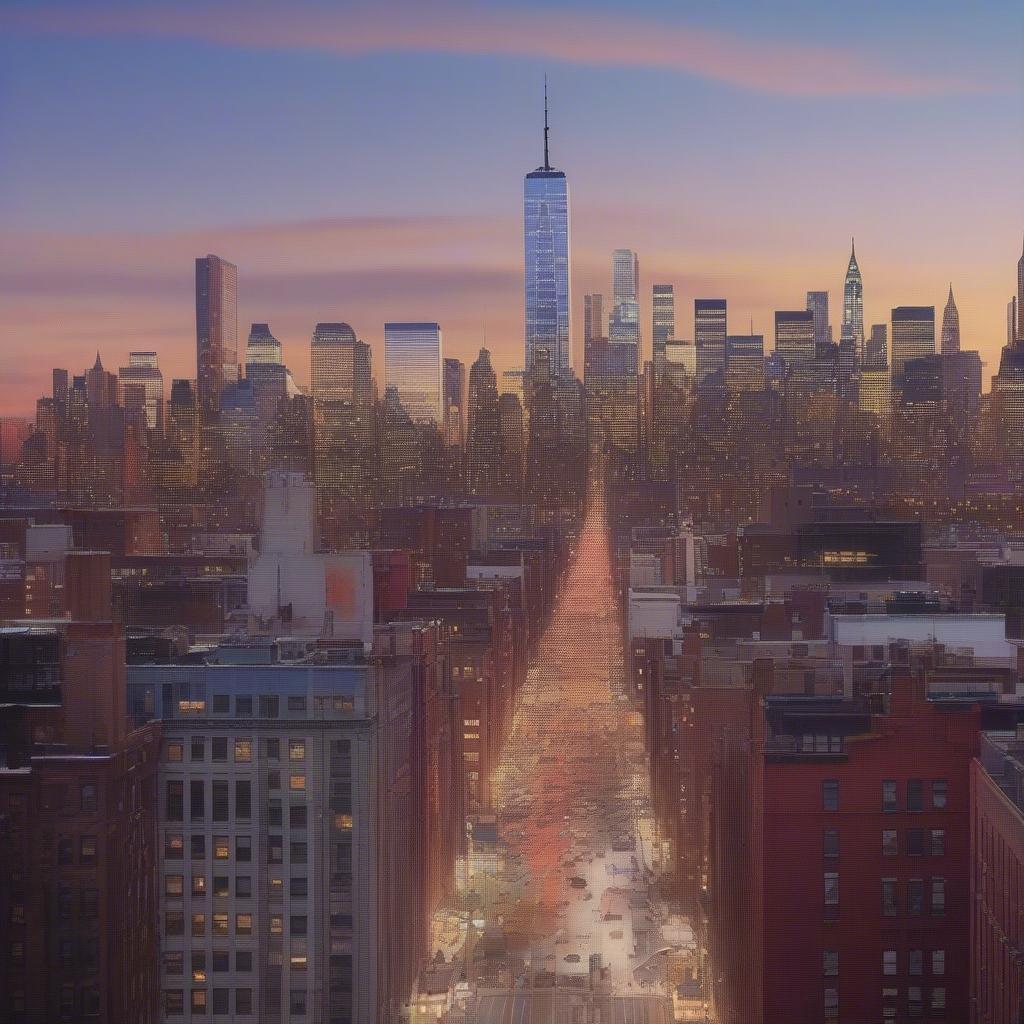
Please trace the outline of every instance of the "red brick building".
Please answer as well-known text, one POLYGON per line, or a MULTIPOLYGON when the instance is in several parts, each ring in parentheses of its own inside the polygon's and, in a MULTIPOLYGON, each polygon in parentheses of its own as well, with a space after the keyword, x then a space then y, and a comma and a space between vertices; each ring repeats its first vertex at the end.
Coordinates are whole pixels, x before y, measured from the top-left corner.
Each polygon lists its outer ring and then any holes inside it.
POLYGON ((1024 1018, 1024 731, 1019 725, 1016 733, 988 733, 983 738, 980 759, 971 763, 971 1024, 1019 1024, 1024 1018))
POLYGON ((75 553, 67 558, 67 590, 71 619, 55 624, 60 654, 56 680, 46 678, 39 664, 38 701, 31 696, 4 704, 0 717, 0 944, 0 1021, 22 1024, 74 1021, 143 1024, 157 1019, 156 858, 155 774, 158 762, 159 732, 155 725, 128 733, 126 724, 125 645, 120 627, 111 622, 110 558, 107 554, 75 553))

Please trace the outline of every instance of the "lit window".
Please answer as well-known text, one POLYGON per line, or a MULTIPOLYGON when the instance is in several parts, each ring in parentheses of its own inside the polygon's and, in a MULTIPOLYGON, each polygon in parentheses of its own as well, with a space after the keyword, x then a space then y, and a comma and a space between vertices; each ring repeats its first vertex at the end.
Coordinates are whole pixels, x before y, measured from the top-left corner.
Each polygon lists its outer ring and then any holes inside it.
POLYGON ((305 971, 307 968, 307 956, 304 954, 292 954, 290 958, 290 966, 292 970, 299 971, 305 971))
POLYGON ((252 761, 252 741, 249 739, 235 739, 234 744, 234 758, 235 762, 240 762, 247 763, 252 761))
POLYGON ((882 964, 883 975, 896 975, 898 972, 898 955, 897 951, 891 950, 883 951, 882 964))
POLYGON ((294 774, 290 776, 289 782, 289 786, 292 791, 305 791, 306 787, 306 779, 305 775, 294 774))
POLYGON ((178 741, 169 741, 166 745, 166 760, 169 762, 179 763, 183 761, 183 756, 184 746, 182 742, 178 741))
POLYGON ((200 897, 206 894, 206 883, 205 876, 201 875, 194 875, 192 878, 192 895, 195 897, 200 897))
POLYGON ((228 836, 215 836, 213 840, 213 855, 216 860, 225 860, 230 858, 230 844, 228 836))
POLYGON ((301 739, 291 739, 289 742, 289 761, 301 761, 305 759, 305 742, 301 739))
POLYGON ((337 830, 351 830, 353 827, 353 818, 351 814, 343 813, 336 813, 334 816, 334 828, 337 830))
POLYGON ((212 921, 212 934, 219 936, 224 936, 228 935, 228 915, 225 913, 214 913, 212 921))
POLYGON ((932 785, 932 804, 935 809, 945 809, 947 805, 948 791, 948 784, 946 780, 933 780, 932 785))
POLYGON ((252 915, 247 913, 236 914, 235 930, 237 935, 252 935, 252 915))
POLYGON ((283 917, 280 915, 271 915, 269 921, 269 930, 271 935, 283 935, 283 917))
POLYGON ((182 898, 184 889, 183 883, 184 881, 183 876, 179 874, 167 875, 165 878, 165 896, 169 898, 182 898))

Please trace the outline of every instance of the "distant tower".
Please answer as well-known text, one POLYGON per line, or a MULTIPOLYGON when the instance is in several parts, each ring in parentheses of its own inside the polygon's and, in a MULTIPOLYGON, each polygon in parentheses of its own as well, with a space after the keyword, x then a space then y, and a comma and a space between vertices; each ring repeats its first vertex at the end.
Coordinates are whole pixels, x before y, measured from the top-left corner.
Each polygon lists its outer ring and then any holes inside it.
POLYGON ((1006 341, 1007 345, 1014 345, 1016 338, 1017 318, 1017 308, 1018 304, 1016 295, 1010 299, 1007 305, 1007 336, 1006 341))
POLYGON ((640 329, 638 296, 639 278, 638 257, 634 251, 627 249, 618 249, 613 252, 613 308, 609 323, 608 337, 611 342, 640 344, 640 329))
POLYGON ((1016 320, 1016 340, 1024 342, 1024 248, 1022 248, 1022 254, 1017 265, 1017 283, 1016 310, 1017 315, 1016 320))
POLYGON ((207 409, 217 409, 224 387, 237 381, 237 268, 229 262, 211 254, 195 260, 197 355, 197 387, 200 404, 207 409))
POLYGON ((961 340, 960 335, 960 325, 958 312, 954 299, 951 285, 950 285, 947 302, 944 309, 941 333, 941 355, 946 356, 954 355, 960 351, 961 340))
POLYGON ((674 292, 673 286, 669 284, 653 284, 652 316, 652 331, 653 361, 657 367, 665 361, 666 345, 675 339, 674 292))
POLYGON ((544 158, 543 165, 526 175, 524 183, 525 298, 525 369, 530 371, 536 351, 542 348, 549 351, 555 375, 568 375, 571 363, 569 192, 565 173, 550 166, 548 142, 547 93, 545 80, 544 158))
POLYGON ((468 415, 466 461, 466 479, 468 493, 477 496, 492 496, 497 492, 501 469, 501 427, 496 376, 491 363, 489 350, 481 348, 477 359, 471 366, 468 379, 468 415))
POLYGON ((441 327, 435 322, 385 323, 385 377, 387 386, 397 388, 399 399, 414 422, 430 422, 443 426, 443 352, 441 327))
POLYGON ((864 344, 863 294, 862 278, 856 258, 853 240, 851 240, 851 252, 844 284, 844 300, 841 339, 853 340, 855 344, 858 364, 862 363, 864 344))
POLYGON ((603 310, 603 294, 595 294, 584 295, 584 340, 585 346, 605 336, 605 330, 603 310))
POLYGON ((829 323, 829 293, 825 291, 808 291, 806 297, 806 309, 812 311, 814 327, 814 341, 816 345, 832 341, 829 323))
POLYGON ((267 323, 252 323, 247 341, 245 362, 247 366, 251 364, 283 364, 283 355, 281 343, 272 334, 267 323))

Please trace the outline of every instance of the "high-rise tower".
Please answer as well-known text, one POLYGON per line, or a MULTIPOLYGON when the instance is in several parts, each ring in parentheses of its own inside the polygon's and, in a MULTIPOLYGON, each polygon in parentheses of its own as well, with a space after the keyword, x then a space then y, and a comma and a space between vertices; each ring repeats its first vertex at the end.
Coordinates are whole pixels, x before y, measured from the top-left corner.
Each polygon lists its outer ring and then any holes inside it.
POLYGON ((1017 264, 1016 329, 1016 341, 1024 341, 1024 248, 1022 248, 1022 255, 1017 264))
POLYGON ((540 167, 526 175, 524 185, 525 295, 525 368, 530 371, 537 349, 548 349, 554 373, 567 376, 571 365, 569 194, 565 173, 550 166, 547 92, 545 83, 544 162, 540 167))
POLYGON ((814 332, 814 341, 816 345, 828 343, 832 340, 829 322, 829 293, 825 291, 808 291, 806 295, 806 308, 813 312, 814 332))
POLYGON ((584 341, 585 345, 605 336, 605 327, 603 313, 603 295, 595 293, 584 295, 584 341))
POLYGON ((841 339, 854 340, 858 365, 863 361, 864 337, 863 302, 863 287, 861 274, 856 259, 854 243, 851 238, 851 252, 844 284, 844 295, 841 339))
POLYGON ((197 352, 197 382, 199 398, 202 406, 208 409, 217 409, 224 387, 237 381, 237 268, 233 264, 213 254, 195 260, 197 352))
POLYGON ((638 256, 630 249, 618 249, 613 252, 612 268, 613 272, 613 307, 610 319, 608 337, 611 342, 640 344, 639 306, 638 301, 639 279, 638 256))
POLYGON ((941 355, 946 356, 954 355, 960 351, 960 325, 958 312, 950 285, 947 302, 944 309, 941 333, 941 355))
POLYGON ((675 339, 674 293, 673 286, 669 284, 653 284, 652 316, 652 331, 653 361, 657 367, 665 361, 666 345, 675 339))

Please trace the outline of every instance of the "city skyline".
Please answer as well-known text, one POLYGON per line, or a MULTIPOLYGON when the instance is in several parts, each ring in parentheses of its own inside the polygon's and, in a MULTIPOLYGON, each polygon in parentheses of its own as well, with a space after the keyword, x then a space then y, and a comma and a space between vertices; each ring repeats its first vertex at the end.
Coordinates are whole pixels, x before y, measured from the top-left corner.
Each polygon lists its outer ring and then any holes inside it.
POLYGON ((607 291, 608 254, 624 246, 640 253, 642 323, 653 283, 672 283, 680 311, 696 298, 723 295, 741 320, 770 337, 774 309, 800 309, 807 290, 829 290, 838 338, 844 247, 855 233, 866 284, 865 327, 899 304, 940 305, 952 280, 966 347, 980 350, 987 378, 996 371, 1012 283, 1003 268, 1020 246, 1013 172, 1024 156, 1021 134, 1008 129, 1019 115, 1022 74, 1009 41, 1020 15, 1007 5, 1001 19, 969 25, 953 10, 914 20, 915 5, 857 27, 841 15, 824 24, 793 7, 774 25, 745 8, 742 35, 712 23, 725 16, 703 11, 685 22, 654 5, 615 20, 621 52, 597 47, 613 20, 599 10, 581 21, 579 51, 566 43, 566 7, 551 24, 551 39, 530 49, 513 27, 530 24, 531 9, 463 12, 463 31, 443 45, 431 35, 374 42, 372 13, 360 9, 362 31, 347 49, 302 35, 267 43, 269 14, 243 34, 207 11, 176 27, 182 9, 153 4, 148 18, 111 4, 85 24, 67 4, 7 9, 7 121, 1 130, 11 152, 2 207, 9 227, 2 245, 7 333, 22 340, 28 355, 7 367, 0 410, 22 416, 48 361, 76 365, 83 342, 117 366, 134 350, 159 350, 166 379, 192 375, 191 261, 213 251, 239 266, 239 324, 271 321, 299 382, 308 383, 308 337, 316 321, 347 320, 382 360, 383 324, 389 320, 438 320, 450 352, 468 365, 485 342, 499 372, 518 366, 523 341, 520 179, 539 147, 542 72, 549 71, 556 161, 573 185, 572 363, 582 365, 582 294, 607 291), (898 46, 912 35, 957 58, 957 76, 937 75, 898 46), (813 59, 849 73, 844 85, 813 93, 806 70, 813 59), (182 104, 205 90, 219 94, 215 112, 183 123, 182 104), (233 106, 239 129, 230 148, 210 137, 225 104, 233 106), (671 60, 652 36, 706 43, 703 64, 679 44, 671 60), (476 29, 509 21, 512 40, 466 42, 476 29), (257 67, 275 81, 275 93, 250 88, 257 67), (397 156, 401 144, 420 147, 415 171, 397 156), (938 163, 933 154, 952 131, 959 145, 938 163), (86 137, 78 127, 100 108, 105 121, 86 137), (140 151, 141 134, 158 118, 163 130, 140 151), (785 176, 774 168, 782 146, 790 157, 785 176), (190 68, 188 77, 161 75, 169 66, 190 68), (791 118, 802 117, 807 133, 793 136, 791 118), (358 139, 354 160, 341 140, 358 139), (851 137, 861 157, 846 160, 851 137), (197 151, 211 172, 198 176, 197 151), (442 60, 450 76, 429 73, 442 60), (474 145, 455 147, 467 130, 474 145), (102 72, 115 57, 119 75, 102 72), (392 123, 387 139, 373 126, 392 123))

